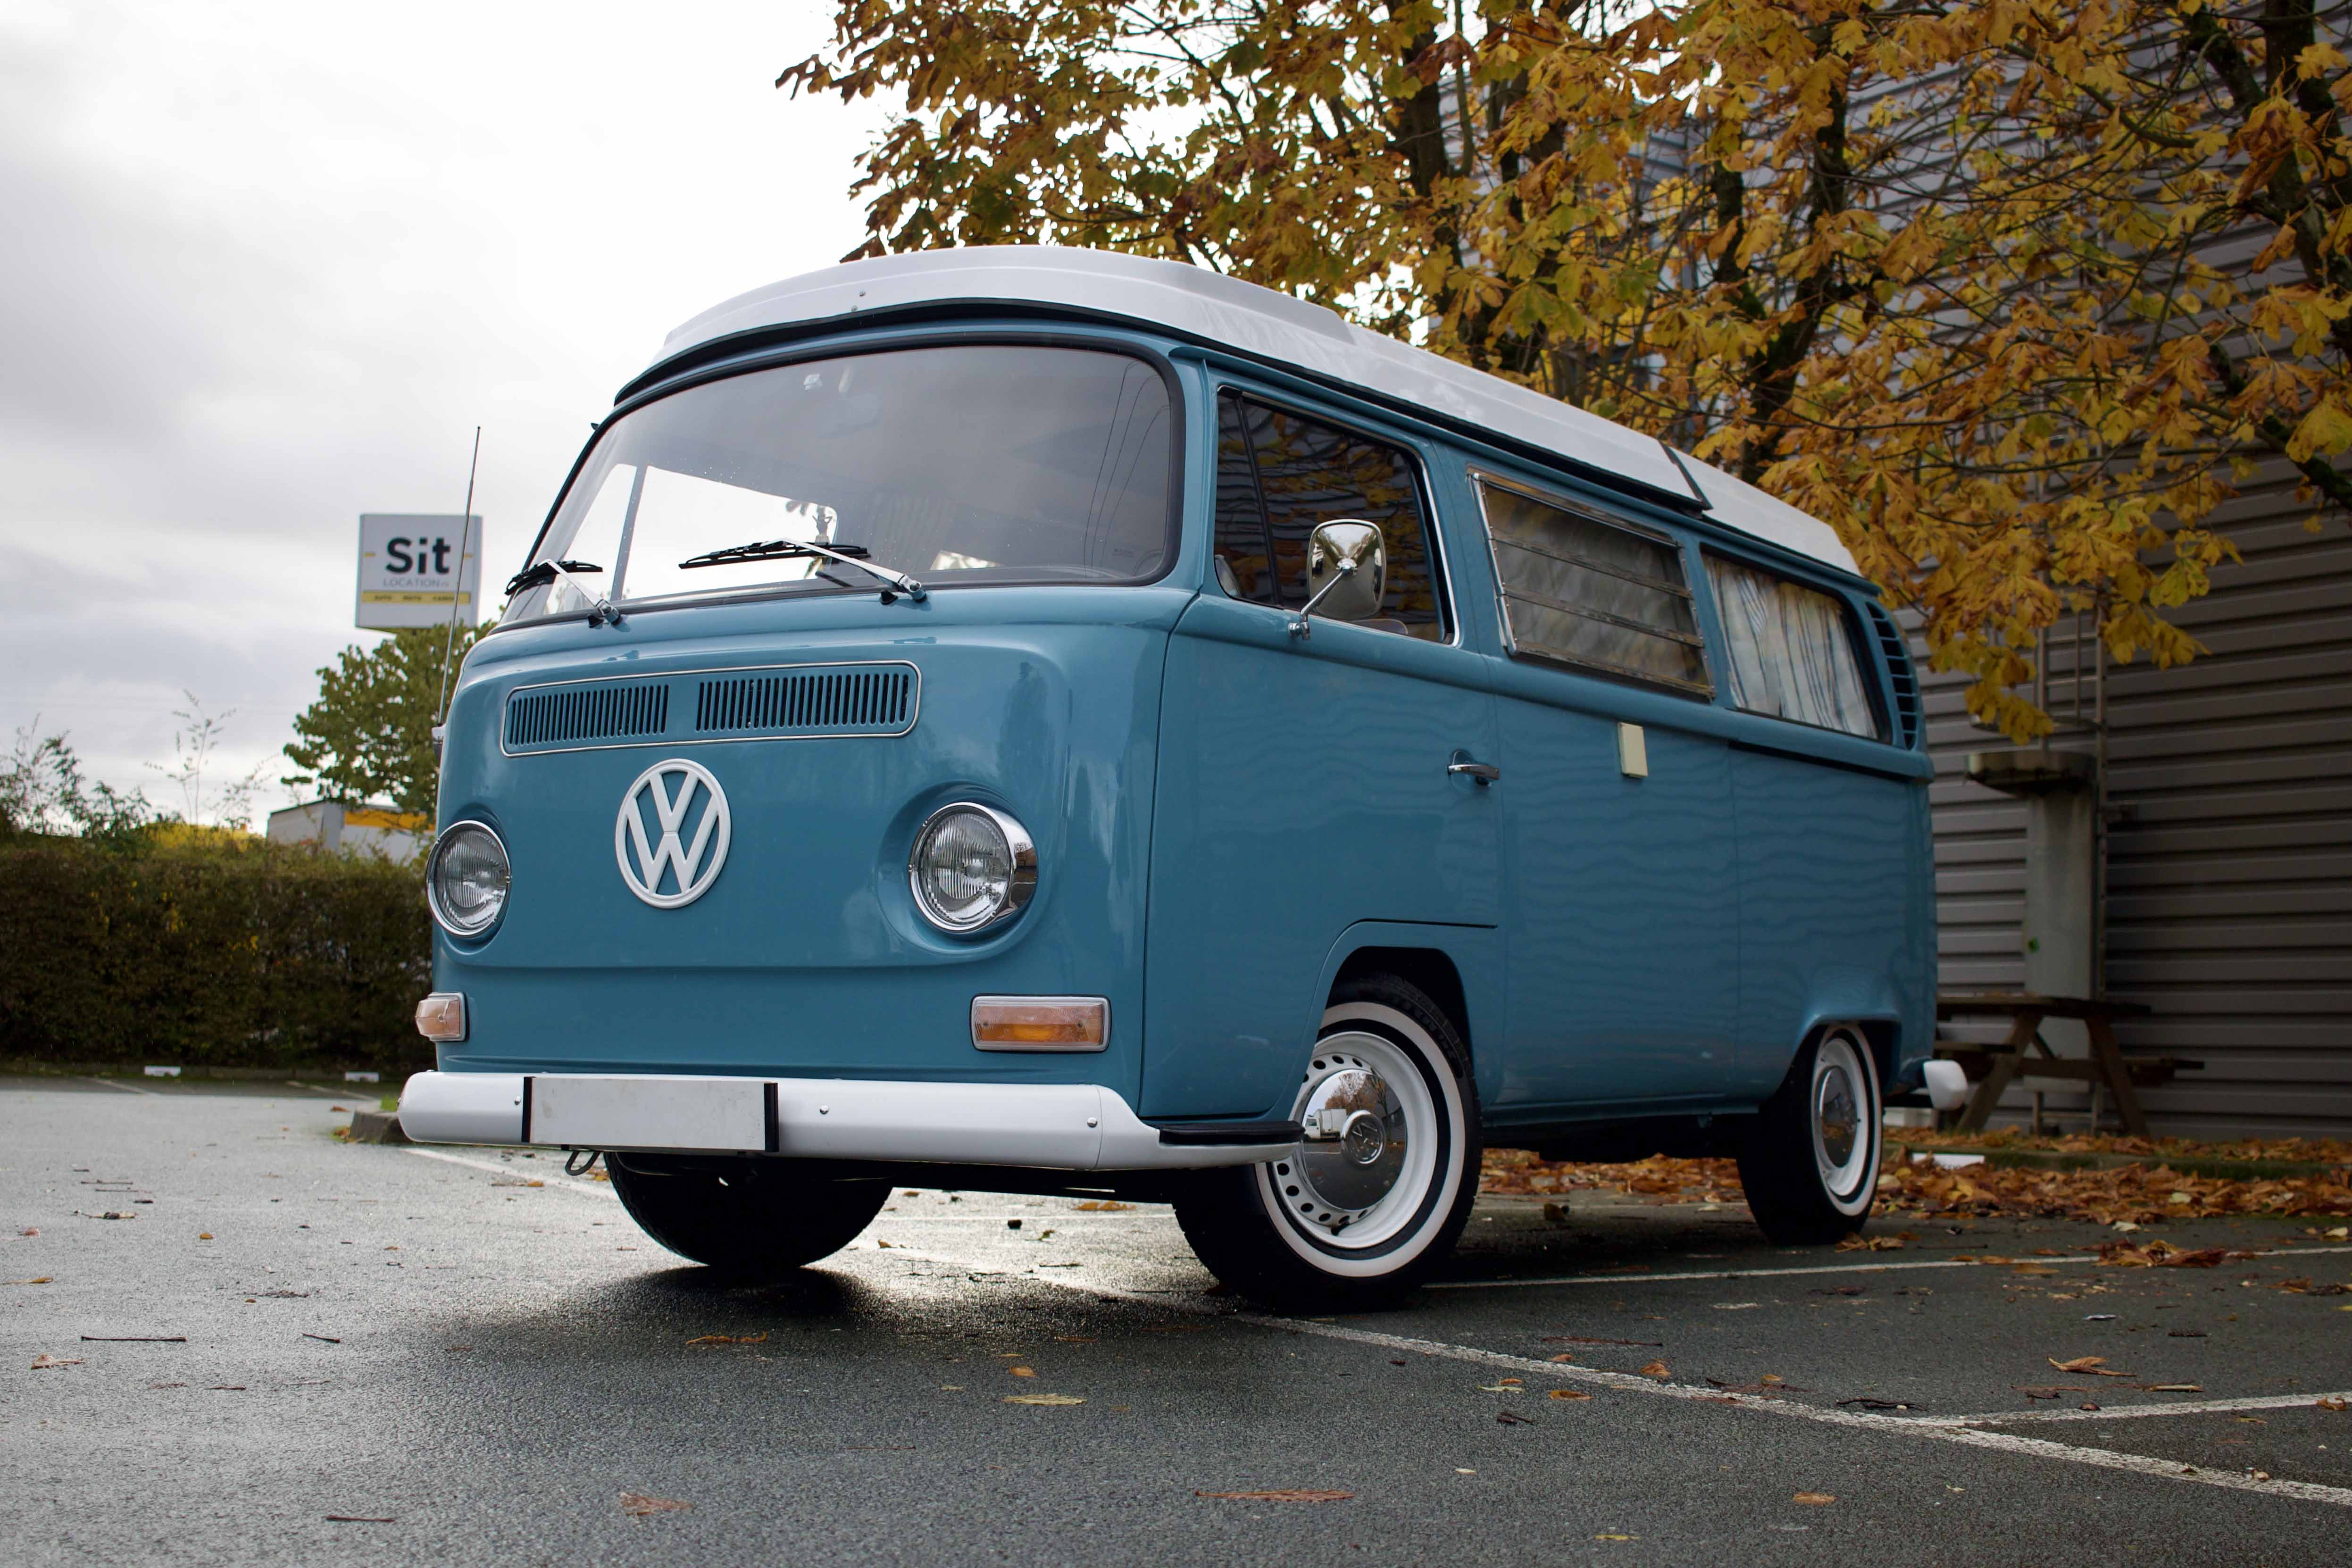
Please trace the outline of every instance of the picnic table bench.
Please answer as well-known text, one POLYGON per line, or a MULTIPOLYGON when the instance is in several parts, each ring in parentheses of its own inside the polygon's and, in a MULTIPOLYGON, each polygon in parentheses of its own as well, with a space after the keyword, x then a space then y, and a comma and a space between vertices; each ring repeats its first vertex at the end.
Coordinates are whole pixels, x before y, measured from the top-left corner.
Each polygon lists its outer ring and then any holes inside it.
POLYGON ((2004 1093, 2016 1079, 2055 1079, 2105 1088, 2111 1093, 2127 1134, 2149 1136, 2136 1089, 2168 1082, 2178 1071, 2201 1069, 2203 1062, 2169 1057, 2126 1057, 2112 1030, 2115 1018, 2147 1016, 2147 1006, 2126 1002, 2043 995, 2021 992, 1952 992, 1938 994, 1938 1020, 2008 1017, 2011 1026, 2004 1040, 1989 1045, 1941 1039, 1936 1043, 1936 1057, 1956 1062, 1976 1085, 1957 1130, 1980 1131, 2004 1093), (2091 1055, 2082 1058, 2060 1057, 2042 1037, 2041 1026, 2048 1017, 2082 1021, 2090 1040, 2091 1055))

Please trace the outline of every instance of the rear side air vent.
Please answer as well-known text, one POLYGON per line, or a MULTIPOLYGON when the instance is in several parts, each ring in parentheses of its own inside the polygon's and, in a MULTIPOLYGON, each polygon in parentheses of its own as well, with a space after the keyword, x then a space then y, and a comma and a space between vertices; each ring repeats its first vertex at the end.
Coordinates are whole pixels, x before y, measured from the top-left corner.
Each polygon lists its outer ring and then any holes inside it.
POLYGON ((1906 749, 1916 749, 1920 734, 1922 708, 1918 683, 1905 640, 1890 614, 1877 602, 1867 602, 1871 621, 1889 672, 1895 696, 1895 714, 1897 743, 1906 749))
POLYGON ((505 746, 509 752, 568 747, 660 737, 667 729, 669 692, 667 682, 639 680, 562 686, 518 692, 507 708, 505 746))
POLYGON ((787 738, 903 734, 913 727, 919 704, 919 674, 912 664, 893 663, 807 668, 705 676, 696 681, 693 731, 712 738, 787 738))

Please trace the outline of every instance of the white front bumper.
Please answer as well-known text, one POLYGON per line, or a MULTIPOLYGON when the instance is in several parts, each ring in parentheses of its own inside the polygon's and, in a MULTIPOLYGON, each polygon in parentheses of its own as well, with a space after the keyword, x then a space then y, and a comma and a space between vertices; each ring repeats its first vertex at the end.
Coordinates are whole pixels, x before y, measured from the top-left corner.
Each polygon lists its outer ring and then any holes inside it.
POLYGON ((1260 1163, 1278 1154, 1272 1145, 1169 1144, 1113 1090, 1095 1085, 1024 1085, 631 1075, 526 1075, 430 1071, 410 1077, 399 1102, 402 1131, 415 1142, 523 1144, 613 1151, 765 1152, 794 1157, 988 1165, 1082 1171, 1206 1168, 1260 1163))

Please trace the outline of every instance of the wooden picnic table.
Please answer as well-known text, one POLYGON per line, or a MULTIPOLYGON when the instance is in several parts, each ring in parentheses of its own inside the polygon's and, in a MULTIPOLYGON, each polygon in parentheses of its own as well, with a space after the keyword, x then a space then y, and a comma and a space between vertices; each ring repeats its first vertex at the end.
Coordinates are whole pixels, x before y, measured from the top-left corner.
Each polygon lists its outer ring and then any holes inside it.
POLYGON ((1977 1083, 1957 1130, 1981 1131, 2005 1091, 2018 1078, 2057 1079, 2107 1088, 2128 1135, 2149 1136, 2135 1087, 2167 1082, 2178 1069, 2200 1068, 2203 1063, 2169 1058, 2125 1058, 2112 1030, 2115 1018, 2147 1016, 2150 1008, 2128 1002, 2042 995, 2021 992, 1952 992, 1938 994, 1938 1019, 2008 1017, 2011 1025, 2004 1041, 1988 1046, 1938 1039, 1937 1056, 1958 1062, 1977 1083), (2092 1048, 2088 1058, 2060 1057, 2041 1036, 2041 1025, 2050 1017, 2083 1022, 2092 1048))

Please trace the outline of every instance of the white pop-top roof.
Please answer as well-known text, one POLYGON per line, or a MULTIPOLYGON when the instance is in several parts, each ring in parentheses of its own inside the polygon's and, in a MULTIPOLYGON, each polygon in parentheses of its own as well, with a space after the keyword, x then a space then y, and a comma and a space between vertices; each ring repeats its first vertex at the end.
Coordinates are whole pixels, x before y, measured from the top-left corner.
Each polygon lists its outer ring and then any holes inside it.
POLYGON ((941 303, 1004 303, 1069 310, 1128 319, 1431 410, 1675 496, 1698 493, 1712 518, 1728 526, 1845 571, 1856 570, 1853 557, 1828 525, 1696 458, 1670 453, 1661 442, 1574 406, 1354 325, 1321 306, 1185 263, 1078 248, 1018 246, 961 248, 888 256, 808 273, 747 292, 694 317, 667 335, 661 361, 715 340, 764 328, 848 318, 861 313, 941 303))

